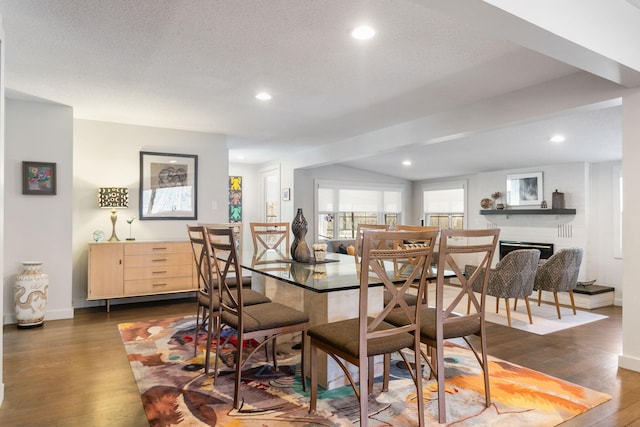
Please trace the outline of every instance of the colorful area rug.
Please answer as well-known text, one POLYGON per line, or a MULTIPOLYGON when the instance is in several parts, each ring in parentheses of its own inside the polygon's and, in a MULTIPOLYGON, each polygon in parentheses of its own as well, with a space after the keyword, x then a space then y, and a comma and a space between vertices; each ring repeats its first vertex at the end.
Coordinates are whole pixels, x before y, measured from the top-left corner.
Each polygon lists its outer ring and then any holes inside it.
MULTIPOLYGON (((359 424, 358 402, 348 386, 319 393, 318 410, 316 415, 308 414, 308 393, 303 392, 298 368, 301 355, 288 345, 279 350, 279 372, 274 372, 268 363, 258 360, 244 371, 241 394, 243 404, 240 410, 232 410, 233 378, 231 353, 221 351, 220 374, 214 387, 211 378, 203 374, 203 349, 194 357, 193 335, 195 316, 119 324, 120 332, 140 391, 144 408, 151 426, 293 426, 297 425, 346 426, 359 424)), ((492 406, 485 409, 482 374, 471 352, 453 343, 448 343, 445 353, 447 368, 447 425, 466 426, 554 426, 610 399, 608 395, 590 390, 493 357, 490 362, 492 406)), ((369 401, 369 424, 373 426, 417 426, 415 390, 407 372, 394 362, 389 392, 381 392, 377 386, 369 401)), ((425 425, 438 427, 436 385, 434 381, 425 381, 425 425)))

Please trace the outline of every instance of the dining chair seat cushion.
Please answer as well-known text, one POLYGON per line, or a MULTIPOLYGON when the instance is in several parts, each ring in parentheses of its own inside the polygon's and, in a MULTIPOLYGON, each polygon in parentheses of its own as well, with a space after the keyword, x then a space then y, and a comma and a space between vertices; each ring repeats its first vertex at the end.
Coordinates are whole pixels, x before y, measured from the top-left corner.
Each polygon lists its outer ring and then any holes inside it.
MULTIPOLYGON (((245 306, 267 303, 271 302, 271 299, 264 295, 256 291, 249 289, 243 289, 243 302, 245 306)), ((208 307, 209 305, 209 295, 204 291, 199 291, 198 296, 199 304, 208 307)), ((229 297, 225 295, 223 298, 227 303, 230 301, 229 297)), ((218 299, 214 299, 214 308, 218 308, 217 300, 218 299)))
MULTIPOLYGON (((462 321, 443 324, 443 331, 444 339, 454 338, 476 334, 480 331, 480 323, 478 319, 473 319, 462 321)), ((432 307, 421 309, 420 316, 420 332, 422 337, 434 340, 436 339, 436 309, 432 307)), ((396 312, 392 312, 387 317, 385 321, 393 325, 401 326, 406 324, 406 316, 396 312)), ((455 313, 450 316, 456 316, 455 313)))
MULTIPOLYGON (((305 313, 282 304, 271 302, 259 304, 249 306, 245 305, 243 309, 244 322, 243 327, 244 332, 251 332, 260 330, 264 330, 302 324, 308 322, 309 316, 305 313)), ((222 322, 233 329, 238 329, 238 318, 234 314, 227 311, 222 311, 222 322)))
MULTIPOLYGON (((307 330, 307 335, 317 341, 325 343, 337 349, 338 350, 355 358, 359 358, 359 319, 355 318, 313 326, 307 330)), ((412 347, 414 342, 412 334, 406 333, 380 338, 370 339, 368 343, 368 356, 372 356, 391 353, 407 347, 412 347)), ((383 322, 378 326, 377 330, 384 330, 396 328, 388 323, 383 322)))

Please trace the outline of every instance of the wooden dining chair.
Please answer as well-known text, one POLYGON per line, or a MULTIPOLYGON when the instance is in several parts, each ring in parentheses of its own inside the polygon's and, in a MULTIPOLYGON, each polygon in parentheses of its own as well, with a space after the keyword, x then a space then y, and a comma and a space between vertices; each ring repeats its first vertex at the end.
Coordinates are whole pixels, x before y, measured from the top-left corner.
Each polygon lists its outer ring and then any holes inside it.
MULTIPOLYGON (((221 323, 235 330, 237 334, 237 338, 235 346, 235 378, 233 407, 239 410, 240 402, 240 391, 242 367, 259 349, 266 347, 268 343, 272 343, 272 355, 274 367, 277 371, 276 338, 285 334, 302 333, 301 366, 303 391, 307 389, 304 376, 306 359, 304 344, 309 316, 305 313, 275 302, 252 305, 245 304, 242 288, 229 286, 230 281, 239 280, 241 276, 241 268, 239 264, 231 230, 227 228, 206 228, 206 234, 216 265, 216 272, 221 310, 221 323), (259 342, 257 346, 250 350, 248 355, 243 355, 243 341, 253 339, 259 342)), ((223 346, 230 342, 223 342, 223 346)))
MULTIPOLYGON (((366 230, 372 230, 385 231, 389 230, 389 225, 385 224, 358 224, 354 244, 354 254, 356 265, 360 266, 362 257, 363 235, 366 230)), ((378 242, 375 246, 379 246, 382 243, 378 242)), ((392 245, 392 242, 388 243, 392 245)))
MULTIPOLYGON (((489 267, 497 245, 500 230, 496 228, 482 230, 442 229, 440 238, 437 271, 435 306, 423 307, 420 312, 420 341, 430 349, 430 355, 422 354, 431 371, 431 376, 437 378, 438 416, 440 424, 446 422, 444 354, 444 340, 462 338, 473 352, 483 371, 486 407, 491 404, 485 328, 485 306, 489 267), (445 282, 449 274, 447 270, 452 271, 459 285, 447 287, 453 292, 453 299, 444 304, 445 282), (474 256, 477 267, 467 278, 464 273, 465 259, 469 256, 474 256), (479 297, 473 292, 472 284, 479 279, 483 285, 479 297), (471 312, 465 315, 461 301, 471 300, 471 312), (477 335, 480 339, 479 349, 472 345, 467 337, 477 335)), ((402 326, 407 322, 392 312, 385 321, 397 326, 402 326)))
MULTIPOLYGON (((196 325, 194 335, 194 357, 198 351, 198 336, 202 330, 206 330, 207 340, 205 352, 205 373, 209 375, 211 346, 214 339, 219 342, 221 326, 220 320, 221 314, 221 308, 219 302, 218 281, 215 271, 215 265, 209 243, 204 226, 188 226, 187 229, 194 257, 194 263, 197 277, 196 306, 196 325)), ((271 301, 268 297, 245 287, 247 281, 243 277, 240 281, 245 303, 247 305, 261 304, 271 301)), ((217 350, 214 365, 214 381, 217 374, 217 364, 218 354, 217 350)), ((229 282, 229 286, 236 287, 238 282, 234 276, 229 282)))
MULTIPOLYGON (((415 260, 408 258, 410 259, 397 259, 394 263, 394 274, 397 277, 403 276, 402 275, 415 264, 415 260)), ((395 230, 398 231, 434 231, 439 232, 439 227, 435 226, 425 226, 403 225, 396 225, 395 230)), ((422 244, 416 241, 410 241, 406 240, 404 241, 398 241, 393 243, 399 247, 409 247, 412 245, 422 244)))
POLYGON ((426 285, 426 277, 436 239, 437 231, 403 232, 370 230, 364 233, 362 251, 362 266, 360 270, 359 305, 359 314, 357 318, 317 325, 309 328, 311 371, 310 413, 316 411, 318 392, 318 350, 325 352, 338 364, 345 374, 359 400, 360 414, 360 426, 368 426, 368 396, 373 386, 374 356, 382 355, 384 360, 383 391, 388 391, 390 355, 398 351, 407 366, 416 386, 419 426, 423 425, 424 406, 422 384, 422 371, 420 353, 420 340, 418 329, 420 322, 420 311, 418 305, 409 306, 405 301, 406 294, 411 290, 414 283, 418 283, 418 293, 423 292, 426 285), (370 314, 369 299, 370 274, 376 277, 376 282, 382 282, 385 288, 392 296, 389 302, 384 304, 379 314, 370 314), (416 260, 415 268, 402 284, 396 282, 391 271, 391 264, 396 257, 410 257, 416 260), (423 246, 412 248, 402 248, 394 247, 392 242, 399 239, 415 239, 425 242, 423 246), (395 327, 384 320, 393 311, 396 318, 405 320, 402 326, 395 327), (356 383, 343 360, 358 367, 359 387, 356 383), (412 365, 401 350, 411 348, 415 357, 412 365), (410 367, 415 365, 415 371, 410 367))
POLYGON ((290 224, 286 222, 269 223, 257 222, 250 222, 250 229, 253 242, 254 255, 258 255, 268 250, 275 250, 281 253, 283 258, 290 258, 290 224))

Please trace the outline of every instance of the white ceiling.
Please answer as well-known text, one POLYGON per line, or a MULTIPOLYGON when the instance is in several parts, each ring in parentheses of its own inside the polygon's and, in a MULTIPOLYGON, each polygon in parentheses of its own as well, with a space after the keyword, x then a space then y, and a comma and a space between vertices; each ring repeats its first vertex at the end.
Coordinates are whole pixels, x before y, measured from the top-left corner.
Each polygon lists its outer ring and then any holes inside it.
MULTIPOLYGON (((428 7, 429 1, 389 0, 362 1, 348 0, 108 0, 0 0, 6 47, 5 83, 9 94, 27 94, 72 107, 76 118, 229 134, 230 161, 262 163, 311 147, 337 142, 576 73, 579 69, 464 24, 428 7), (368 42, 357 41, 348 36, 352 28, 365 21, 376 27, 376 37, 368 42), (267 103, 253 98, 259 90, 270 90, 274 98, 267 103)), ((381 171, 413 180, 569 161, 597 161, 621 158, 620 107, 611 107, 480 133, 444 144, 409 146, 401 150, 375 150, 345 164, 353 167, 381 171), (546 139, 555 131, 567 133, 567 145, 545 148, 546 139), (415 160, 412 168, 391 167, 407 157, 415 160), (414 167, 429 161, 429 167, 414 167)))

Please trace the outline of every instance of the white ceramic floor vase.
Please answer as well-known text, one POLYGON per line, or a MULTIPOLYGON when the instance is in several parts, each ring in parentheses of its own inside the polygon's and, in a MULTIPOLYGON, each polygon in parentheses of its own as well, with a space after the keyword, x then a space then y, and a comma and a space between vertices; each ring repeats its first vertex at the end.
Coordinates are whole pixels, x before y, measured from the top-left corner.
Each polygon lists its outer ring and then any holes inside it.
POLYGON ((34 261, 22 261, 23 269, 16 277, 15 292, 15 308, 18 327, 33 327, 43 325, 47 303, 48 281, 48 275, 42 271, 42 262, 34 261))

